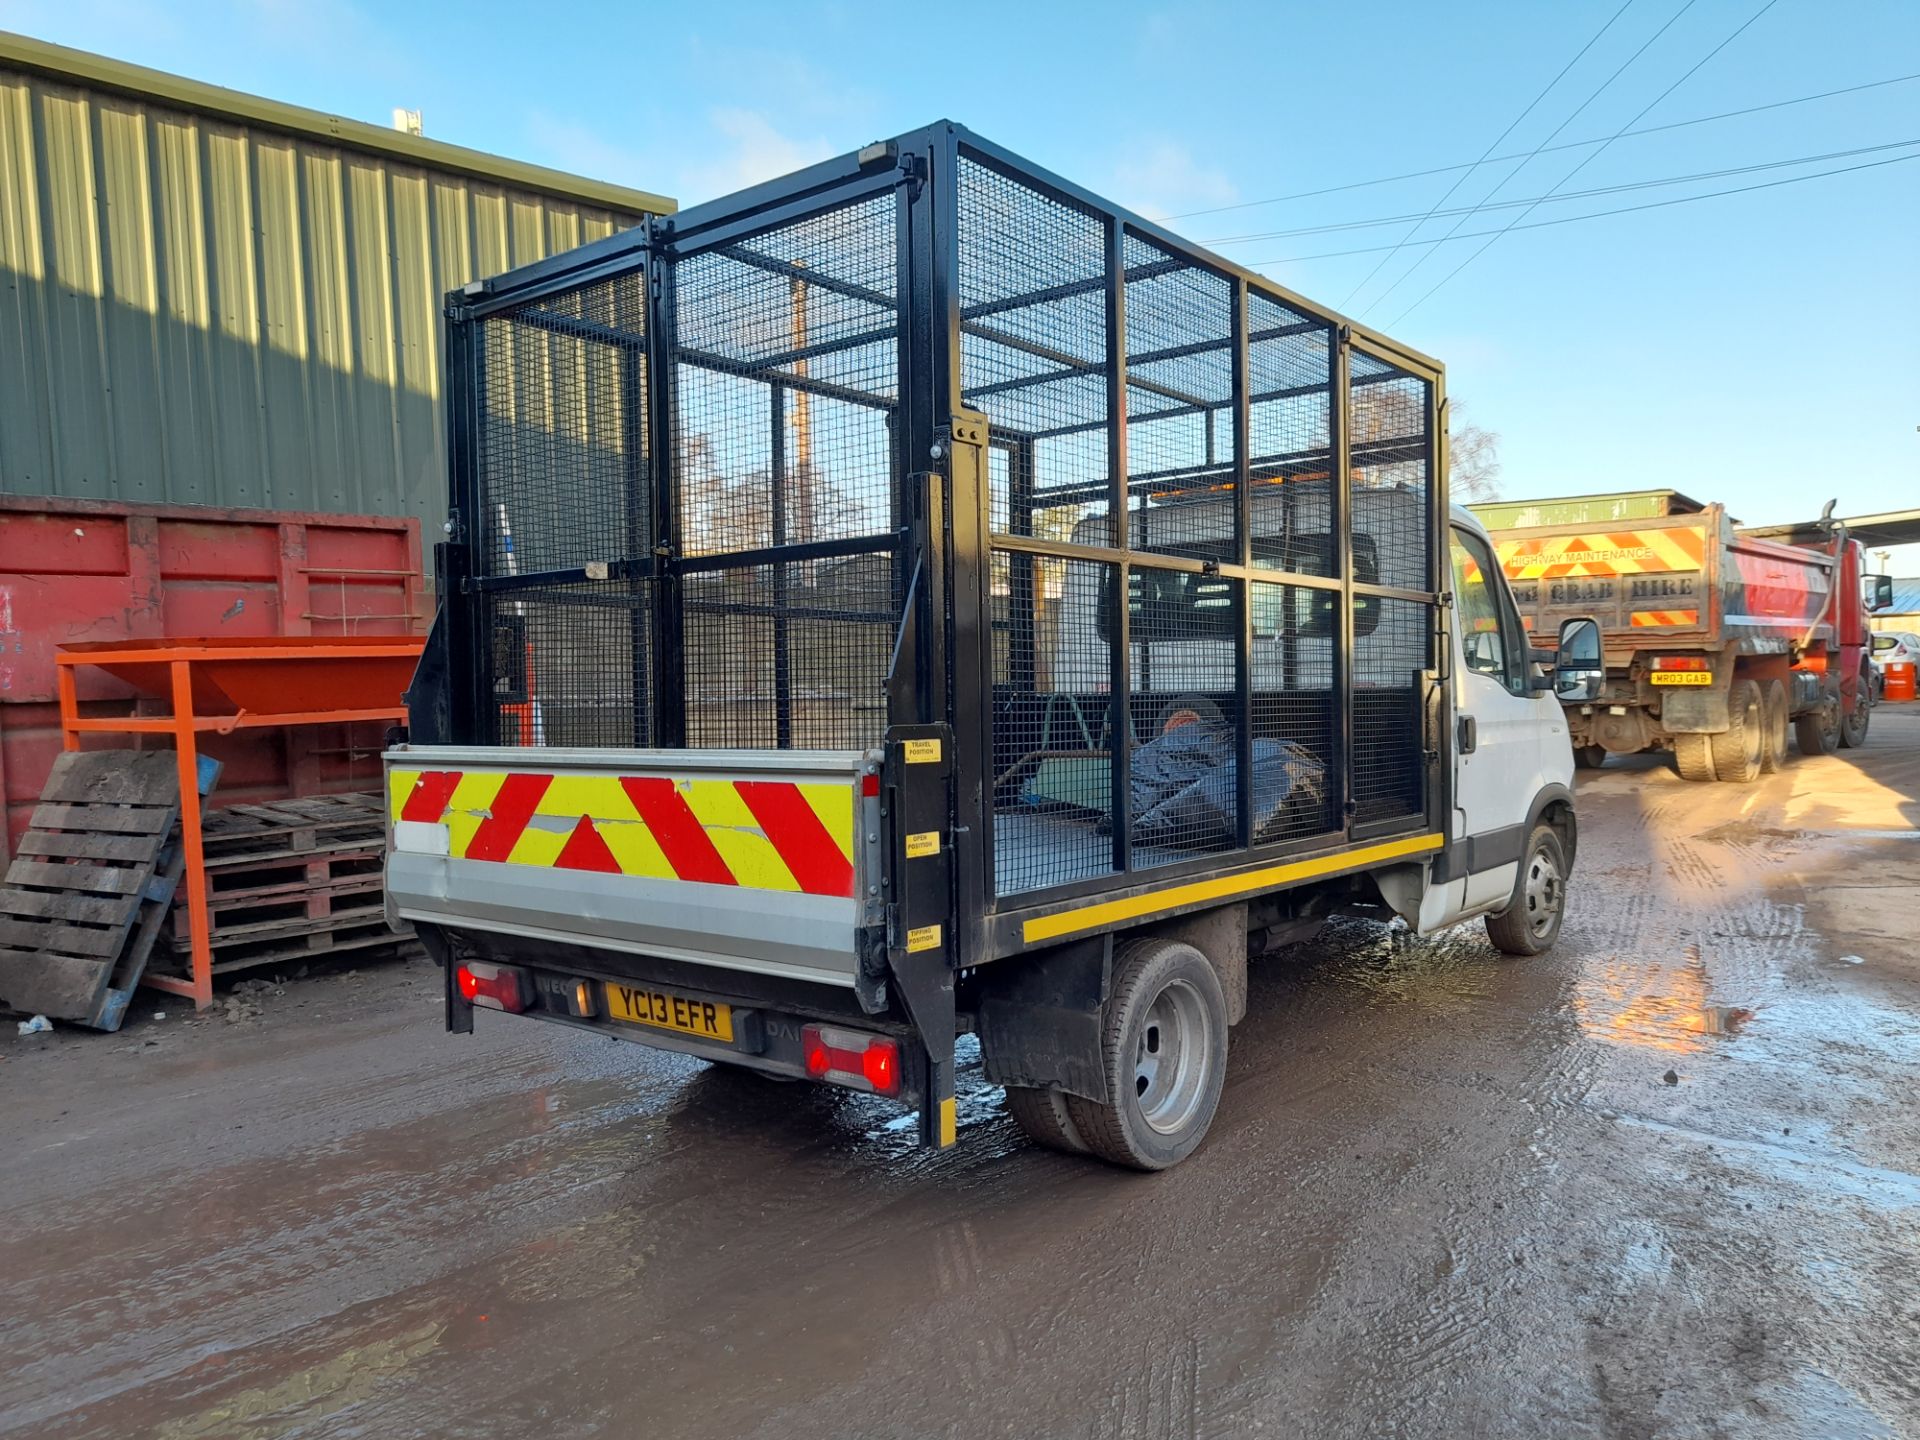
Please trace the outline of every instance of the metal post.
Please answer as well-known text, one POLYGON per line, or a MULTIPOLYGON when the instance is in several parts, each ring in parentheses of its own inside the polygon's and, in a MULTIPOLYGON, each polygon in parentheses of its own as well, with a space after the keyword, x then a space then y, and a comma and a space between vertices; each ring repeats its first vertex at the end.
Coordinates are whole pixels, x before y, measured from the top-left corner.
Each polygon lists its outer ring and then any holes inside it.
MULTIPOLYGON (((1111 215, 1106 220, 1106 299, 1108 402, 1106 422, 1110 473, 1109 504, 1109 543, 1124 550, 1131 547, 1128 485, 1126 311, 1123 222, 1111 215)), ((1130 566, 1124 559, 1113 567, 1114 594, 1110 634, 1112 676, 1110 770, 1113 866, 1118 873, 1132 869, 1132 812, 1130 786, 1132 727, 1130 566)))
MULTIPOLYGON (((787 615, 790 594, 788 564, 777 560, 772 566, 773 615, 771 621, 774 667, 775 703, 775 744, 778 749, 792 749, 792 682, 789 625, 787 615)), ((787 461, 787 413, 785 388, 777 384, 770 386, 770 502, 771 544, 775 547, 785 546, 788 538, 787 488, 790 476, 787 461)), ((795 423, 804 423, 806 395, 795 396, 795 423)))
POLYGON ((1349 394, 1351 329, 1343 323, 1329 337, 1330 430, 1329 505, 1332 573, 1341 580, 1340 601, 1333 636, 1332 696, 1337 710, 1330 740, 1335 824, 1350 839, 1356 807, 1353 768, 1354 645, 1352 552, 1350 530, 1351 443, 1349 394))
POLYGON ((678 486, 674 463, 678 451, 675 418, 677 376, 674 266, 671 257, 671 221, 650 220, 649 270, 648 369, 651 382, 648 395, 653 487, 653 553, 655 561, 653 620, 653 744, 659 748, 683 748, 688 741, 684 672, 684 616, 682 582, 676 562, 682 540, 677 518, 678 486))
POLYGON ((212 1000, 210 922, 202 839, 202 817, 198 780, 197 741, 193 703, 190 660, 176 659, 170 663, 173 732, 178 772, 181 840, 189 911, 191 996, 197 1009, 207 1009, 212 1000))
MULTIPOLYGON (((1233 281, 1230 353, 1238 548, 1239 563, 1251 567, 1253 560, 1253 499, 1251 494, 1248 287, 1243 277, 1233 281)), ((1239 692, 1237 771, 1236 780, 1237 842, 1242 849, 1253 844, 1252 790, 1253 700, 1253 612, 1254 582, 1249 578, 1238 583, 1237 675, 1239 692)), ((1213 413, 1209 413, 1209 463, 1212 459, 1213 413)))

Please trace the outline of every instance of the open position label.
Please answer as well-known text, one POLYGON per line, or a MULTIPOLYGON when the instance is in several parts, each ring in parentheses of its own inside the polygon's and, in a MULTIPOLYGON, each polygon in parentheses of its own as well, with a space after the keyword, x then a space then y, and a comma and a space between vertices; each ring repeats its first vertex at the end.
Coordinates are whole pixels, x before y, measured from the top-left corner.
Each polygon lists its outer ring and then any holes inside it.
POLYGON ((912 833, 906 837, 904 847, 906 858, 921 858, 938 855, 940 851, 940 836, 938 831, 912 833))
POLYGON ((909 929, 906 938, 906 950, 910 953, 938 949, 942 942, 942 927, 938 924, 909 929))
POLYGON ((937 738, 909 739, 902 742, 903 758, 907 764, 937 763, 941 760, 942 752, 941 740, 937 738))

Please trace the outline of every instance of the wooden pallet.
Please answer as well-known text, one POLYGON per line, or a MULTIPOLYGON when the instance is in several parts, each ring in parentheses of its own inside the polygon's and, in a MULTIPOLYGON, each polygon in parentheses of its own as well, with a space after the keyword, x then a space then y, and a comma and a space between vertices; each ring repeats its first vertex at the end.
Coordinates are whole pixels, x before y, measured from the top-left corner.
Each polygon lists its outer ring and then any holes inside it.
MULTIPOLYGON (((215 974, 256 965, 320 957, 336 950, 410 943, 385 925, 381 893, 385 850, 385 818, 378 795, 346 794, 210 811, 203 825, 207 877, 209 940, 215 974)), ((192 948, 184 894, 176 900, 167 949, 173 962, 184 969, 192 948)))
POLYGON ((0 1001, 14 1008, 111 1030, 118 1027, 177 886, 181 865, 179 846, 172 839, 179 807, 177 759, 171 751, 67 752, 58 757, 0 891, 0 1001))

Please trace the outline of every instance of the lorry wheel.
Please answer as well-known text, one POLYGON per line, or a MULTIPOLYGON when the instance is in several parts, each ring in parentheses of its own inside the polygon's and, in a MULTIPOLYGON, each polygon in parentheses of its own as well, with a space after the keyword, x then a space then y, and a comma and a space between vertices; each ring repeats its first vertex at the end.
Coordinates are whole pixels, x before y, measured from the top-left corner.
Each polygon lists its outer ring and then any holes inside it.
POLYGON ((1777 679, 1763 681, 1764 742, 1762 756, 1762 769, 1764 773, 1776 773, 1784 767, 1787 754, 1789 722, 1789 704, 1784 683, 1777 679))
POLYGON ((1577 767, 1583 769, 1599 769, 1604 765, 1608 752, 1603 745, 1585 745, 1574 748, 1574 758, 1577 767))
POLYGON ((1673 737, 1674 752, 1679 773, 1686 780, 1696 782, 1712 782, 1717 778, 1714 768, 1710 736, 1701 734, 1680 734, 1673 737))
POLYGON ((1735 680, 1730 687, 1728 698, 1729 728, 1710 737, 1714 769, 1720 781, 1741 784, 1751 783, 1761 774, 1765 735, 1764 710, 1759 686, 1748 680, 1735 680))
POLYGON ((1064 1093, 1050 1088, 1009 1086, 1006 1090, 1007 1108, 1020 1128, 1029 1139, 1042 1146, 1069 1154, 1082 1155, 1088 1153, 1088 1147, 1073 1122, 1064 1093))
POLYGON ((1830 700, 1811 711, 1803 713, 1794 719, 1795 736, 1800 753, 1805 756, 1817 756, 1831 754, 1837 748, 1840 729, 1837 712, 1837 700, 1830 700))
POLYGON ((1488 936, 1497 949, 1511 955, 1530 956, 1546 952, 1557 938, 1564 916, 1566 865, 1563 845, 1557 832, 1550 825, 1536 824, 1530 835, 1508 908, 1484 919, 1488 936))
POLYGON ((1863 674, 1857 679, 1854 706, 1845 713, 1841 721, 1838 740, 1840 746, 1846 748, 1858 748, 1864 744, 1869 727, 1871 711, 1871 683, 1869 675, 1863 674))
POLYGON ((1150 1171, 1168 1168, 1186 1157, 1202 1142, 1217 1108, 1225 1076, 1228 1036, 1225 999, 1212 964, 1193 946, 1163 939, 1131 942, 1117 955, 1111 992, 1104 1008, 1102 1055, 1110 1101, 1104 1105, 1073 1094, 1065 1098, 1074 1126, 1092 1153, 1115 1164, 1150 1171))

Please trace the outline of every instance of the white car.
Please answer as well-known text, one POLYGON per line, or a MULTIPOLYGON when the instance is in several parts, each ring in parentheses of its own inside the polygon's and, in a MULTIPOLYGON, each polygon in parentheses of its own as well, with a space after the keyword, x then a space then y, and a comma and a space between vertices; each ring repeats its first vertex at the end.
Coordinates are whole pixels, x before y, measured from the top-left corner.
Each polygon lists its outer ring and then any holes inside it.
POLYGON ((1920 636, 1912 632, 1882 631, 1873 634, 1871 645, 1871 661, 1876 671, 1883 677, 1889 663, 1920 663, 1920 636))

